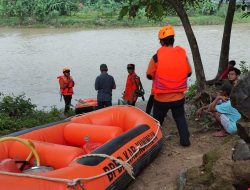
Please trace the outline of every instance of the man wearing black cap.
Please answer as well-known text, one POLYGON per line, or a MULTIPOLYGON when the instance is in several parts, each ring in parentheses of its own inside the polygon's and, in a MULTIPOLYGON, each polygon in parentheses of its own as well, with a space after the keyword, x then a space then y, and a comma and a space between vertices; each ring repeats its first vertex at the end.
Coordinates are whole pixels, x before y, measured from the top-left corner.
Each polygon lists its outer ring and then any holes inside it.
POLYGON ((97 93, 98 109, 99 109, 110 106, 112 106, 112 90, 117 88, 113 77, 107 73, 108 69, 107 65, 105 64, 101 64, 100 67, 101 74, 96 78, 95 83, 95 89, 99 92, 97 93))

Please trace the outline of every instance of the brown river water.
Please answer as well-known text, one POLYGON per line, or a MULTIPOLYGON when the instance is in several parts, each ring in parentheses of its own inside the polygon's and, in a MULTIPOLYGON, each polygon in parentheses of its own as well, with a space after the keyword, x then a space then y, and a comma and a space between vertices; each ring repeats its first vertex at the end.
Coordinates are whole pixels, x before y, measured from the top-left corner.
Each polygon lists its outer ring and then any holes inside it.
MULTIPOLYGON (((150 27, 148 28, 103 29, 95 30, 71 29, 20 29, 0 28, 0 93, 19 95, 25 93, 27 98, 31 98, 32 103, 36 104, 41 108, 48 108, 54 105, 60 108, 63 108, 63 102, 60 102, 60 98, 57 78, 61 73, 62 67, 67 66, 71 68, 71 74, 76 82, 75 93, 72 104, 75 104, 75 99, 84 98, 96 97, 96 92, 94 89, 95 76, 99 75, 99 65, 103 63, 107 64, 109 69, 109 74, 113 75, 117 84, 117 88, 113 93, 113 103, 117 103, 118 98, 120 98, 124 88, 127 76, 126 65, 133 62, 136 66, 136 72, 140 76, 146 92, 146 99, 148 98, 151 86, 151 82, 146 79, 145 74, 149 60, 159 47, 159 43, 157 36, 159 27, 150 27)), ((198 42, 207 79, 212 79, 217 71, 221 43, 223 31, 223 25, 217 25, 213 26, 194 26, 193 28, 198 42)), ((250 60, 250 24, 233 24, 230 53, 230 59, 235 59, 238 67, 241 60, 246 61, 249 66, 250 60)), ((186 48, 190 62, 193 67, 191 52, 189 46, 183 27, 175 27, 176 33, 176 45, 180 45, 186 48)), ((194 73, 188 82, 191 83, 195 81, 194 73)))

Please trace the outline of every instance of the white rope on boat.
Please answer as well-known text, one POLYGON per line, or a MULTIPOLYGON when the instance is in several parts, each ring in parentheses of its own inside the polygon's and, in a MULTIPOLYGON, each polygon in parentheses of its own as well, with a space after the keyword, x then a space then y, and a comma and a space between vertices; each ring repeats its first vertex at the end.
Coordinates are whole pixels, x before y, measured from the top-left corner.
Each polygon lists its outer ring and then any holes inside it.
MULTIPOLYGON (((156 139, 160 129, 160 125, 159 121, 158 121, 151 116, 149 115, 152 118, 157 122, 157 129, 154 135, 151 140, 142 146, 137 146, 135 152, 125 161, 122 160, 109 155, 103 154, 89 154, 81 156, 76 159, 78 159, 86 157, 98 157, 107 158, 109 159, 117 162, 118 166, 106 172, 94 176, 82 178, 69 179, 59 178, 55 178, 43 176, 39 176, 30 174, 16 173, 0 171, 0 174, 21 177, 26 177, 50 181, 57 182, 67 183, 69 187, 71 187, 75 189, 77 189, 77 185, 79 184, 82 189, 85 189, 82 183, 82 181, 87 181, 99 178, 106 175, 111 173, 121 168, 122 167, 124 167, 125 171, 131 176, 131 178, 135 179, 133 170, 133 166, 128 163, 132 159, 139 153, 140 149, 142 149, 146 147, 156 139)), ((143 111, 138 108, 135 109, 137 109, 143 112, 143 111)))

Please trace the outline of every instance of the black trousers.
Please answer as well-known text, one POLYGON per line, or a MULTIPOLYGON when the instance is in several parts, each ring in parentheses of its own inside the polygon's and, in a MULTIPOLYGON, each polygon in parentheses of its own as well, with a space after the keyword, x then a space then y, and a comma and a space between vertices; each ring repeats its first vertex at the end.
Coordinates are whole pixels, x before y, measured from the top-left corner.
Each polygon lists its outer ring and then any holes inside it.
POLYGON ((154 99, 154 95, 151 94, 147 103, 146 109, 146 113, 150 115, 153 105, 154 99))
POLYGON ((129 102, 126 104, 133 106, 135 106, 136 101, 131 101, 133 102, 129 102))
POLYGON ((63 96, 65 103, 65 108, 64 113, 67 113, 70 109, 71 102, 72 98, 72 95, 63 95, 63 96))
POLYGON ((189 136, 188 126, 185 118, 185 114, 184 107, 185 99, 182 99, 177 101, 171 102, 160 102, 156 100, 154 100, 153 111, 153 117, 159 121, 162 126, 165 117, 169 109, 171 109, 173 117, 176 123, 177 128, 179 133, 180 139, 180 144, 183 146, 188 146, 190 145, 189 136))
POLYGON ((107 107, 112 106, 112 102, 110 101, 98 101, 98 105, 97 109, 99 109, 107 107))

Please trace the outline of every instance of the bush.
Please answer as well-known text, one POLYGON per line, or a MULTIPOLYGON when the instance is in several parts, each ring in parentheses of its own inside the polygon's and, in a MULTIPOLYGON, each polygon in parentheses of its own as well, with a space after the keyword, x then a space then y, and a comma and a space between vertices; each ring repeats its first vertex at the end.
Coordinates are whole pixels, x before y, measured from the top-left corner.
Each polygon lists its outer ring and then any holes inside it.
POLYGON ((227 3, 226 5, 222 5, 220 9, 218 10, 217 15, 218 16, 224 18, 226 17, 228 8, 228 7, 227 3))
POLYGON ((203 15, 211 15, 215 13, 217 9, 217 4, 216 4, 210 0, 205 0, 201 3, 200 4, 201 9, 199 13, 203 15))
POLYGON ((250 66, 247 66, 245 61, 240 61, 240 65, 239 63, 241 74, 245 74, 250 71, 250 66))
POLYGON ((197 82, 195 82, 195 83, 190 85, 187 92, 185 94, 186 100, 187 102, 192 100, 195 95, 197 95, 198 89, 197 82))
POLYGON ((25 95, 13 96, 15 95, 9 96, 5 96, 1 94, 0 97, 0 135, 2 135, 21 130, 26 128, 30 128, 35 126, 44 124, 60 120, 61 118, 60 116, 62 112, 55 107, 52 107, 50 111, 38 110, 36 110, 36 105, 32 104, 30 99, 25 97, 25 95))
POLYGON ((15 96, 7 96, 3 97, 3 95, 1 95, 0 110, 1 114, 14 118, 19 118, 24 117, 33 113, 35 108, 36 108, 36 105, 32 104, 30 99, 25 100, 25 95, 15 96))
POLYGON ((216 13, 217 9, 217 4, 213 2, 210 0, 205 0, 195 3, 190 3, 185 6, 186 11, 189 16, 193 16, 198 14, 203 15, 212 15, 216 13))
POLYGON ((2 11, 2 15, 6 17, 18 17, 21 23, 26 19, 30 17, 33 18, 38 21, 44 21, 46 17, 50 17, 52 12, 56 11, 61 15, 70 15, 72 11, 76 11, 78 8, 78 1, 76 0, 10 0, 2 0, 1 5, 0 4, 2 11))

